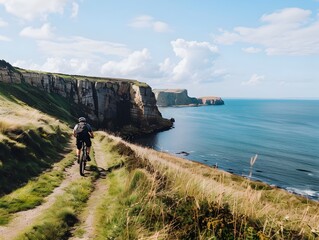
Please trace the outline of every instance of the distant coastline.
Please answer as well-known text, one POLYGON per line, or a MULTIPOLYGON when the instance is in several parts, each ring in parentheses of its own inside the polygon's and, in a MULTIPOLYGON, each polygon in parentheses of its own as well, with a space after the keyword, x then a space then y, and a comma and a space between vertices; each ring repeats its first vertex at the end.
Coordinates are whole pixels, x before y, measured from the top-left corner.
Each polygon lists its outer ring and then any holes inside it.
POLYGON ((186 89, 153 89, 157 103, 157 106, 162 107, 180 106, 184 107, 187 106, 191 107, 205 105, 224 105, 224 102, 221 97, 212 96, 198 97, 199 98, 193 97, 189 97, 186 89))

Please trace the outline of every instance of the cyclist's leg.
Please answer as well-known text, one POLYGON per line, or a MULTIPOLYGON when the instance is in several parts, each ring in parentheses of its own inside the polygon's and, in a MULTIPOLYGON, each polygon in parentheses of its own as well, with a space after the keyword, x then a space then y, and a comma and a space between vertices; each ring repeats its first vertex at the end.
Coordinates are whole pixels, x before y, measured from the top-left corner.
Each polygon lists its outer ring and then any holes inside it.
POLYGON ((77 161, 79 164, 81 150, 82 146, 82 141, 81 140, 77 138, 76 141, 76 153, 77 161))
POLYGON ((87 150, 87 160, 90 161, 91 160, 89 154, 90 156, 91 144, 92 146, 91 140, 92 139, 89 138, 85 139, 87 150))

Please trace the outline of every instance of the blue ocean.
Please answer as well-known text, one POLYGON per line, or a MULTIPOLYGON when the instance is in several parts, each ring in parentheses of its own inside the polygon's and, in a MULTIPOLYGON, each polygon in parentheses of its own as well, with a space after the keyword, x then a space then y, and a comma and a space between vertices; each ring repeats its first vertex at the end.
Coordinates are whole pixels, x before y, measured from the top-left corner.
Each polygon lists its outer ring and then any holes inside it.
POLYGON ((250 159, 257 154, 257 159, 252 169, 252 178, 286 189, 292 192, 306 196, 319 201, 319 100, 252 100, 224 99, 226 105, 216 106, 184 107, 175 107, 159 108, 164 118, 175 118, 174 128, 170 130, 145 137, 137 140, 138 143, 158 150, 167 152, 212 166, 216 166, 220 169, 239 175, 248 176, 250 172, 250 159))

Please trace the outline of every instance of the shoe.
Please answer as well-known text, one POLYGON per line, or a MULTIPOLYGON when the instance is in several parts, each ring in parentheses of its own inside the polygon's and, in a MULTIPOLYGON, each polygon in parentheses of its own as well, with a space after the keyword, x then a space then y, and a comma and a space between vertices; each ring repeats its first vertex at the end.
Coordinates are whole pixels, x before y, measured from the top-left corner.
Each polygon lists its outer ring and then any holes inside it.
POLYGON ((89 155, 87 153, 87 161, 91 161, 91 159, 89 155))
POLYGON ((80 162, 80 156, 78 156, 80 155, 76 156, 77 160, 78 165, 80 162))

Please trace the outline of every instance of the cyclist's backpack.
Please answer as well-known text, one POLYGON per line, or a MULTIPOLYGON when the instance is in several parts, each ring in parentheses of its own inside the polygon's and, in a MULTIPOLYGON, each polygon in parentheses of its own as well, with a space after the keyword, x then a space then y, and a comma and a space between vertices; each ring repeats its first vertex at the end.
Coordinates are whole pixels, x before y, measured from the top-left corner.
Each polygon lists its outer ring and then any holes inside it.
POLYGON ((77 138, 83 139, 84 138, 88 135, 88 128, 85 122, 82 122, 78 123, 78 126, 76 130, 77 138))

